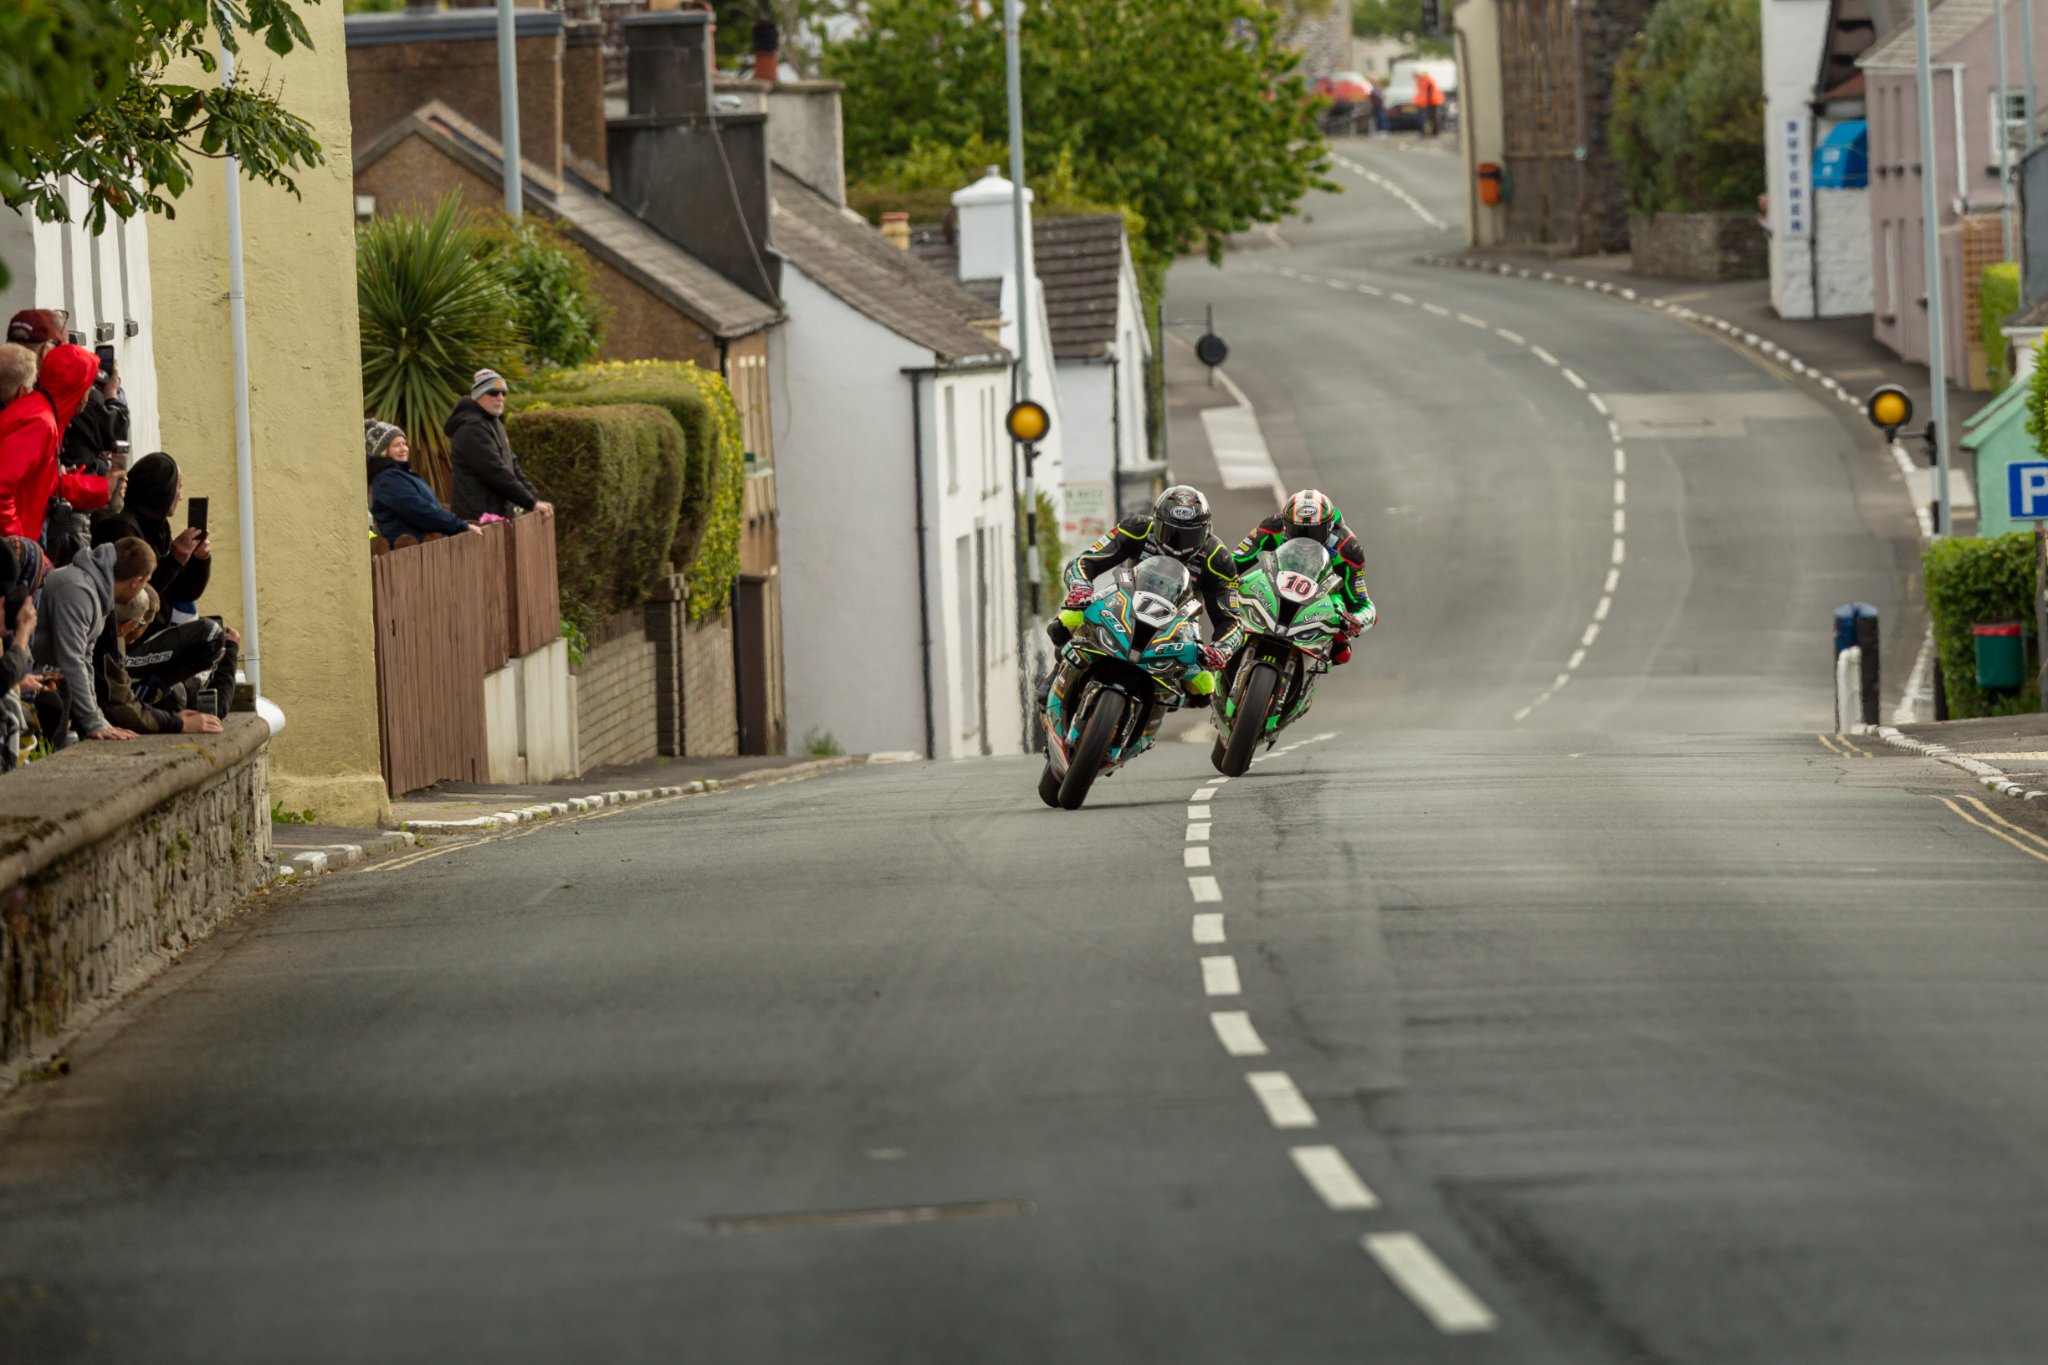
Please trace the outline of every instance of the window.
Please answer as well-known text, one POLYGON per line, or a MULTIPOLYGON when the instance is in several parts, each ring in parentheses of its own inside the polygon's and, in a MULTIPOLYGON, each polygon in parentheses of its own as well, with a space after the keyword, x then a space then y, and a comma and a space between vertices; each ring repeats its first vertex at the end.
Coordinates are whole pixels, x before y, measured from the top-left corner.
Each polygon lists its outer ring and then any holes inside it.
POLYGON ((2006 106, 2004 119, 2000 120, 1999 93, 1995 88, 1988 95, 1990 140, 1990 164, 1995 167, 2010 164, 2016 166, 2025 150, 2028 121, 2025 90, 2009 88, 2005 93, 2006 106))
POLYGON ((959 459, 956 405, 957 387, 949 385, 945 388, 944 409, 944 431, 942 437, 946 454, 947 487, 949 491, 957 491, 959 487, 959 459))

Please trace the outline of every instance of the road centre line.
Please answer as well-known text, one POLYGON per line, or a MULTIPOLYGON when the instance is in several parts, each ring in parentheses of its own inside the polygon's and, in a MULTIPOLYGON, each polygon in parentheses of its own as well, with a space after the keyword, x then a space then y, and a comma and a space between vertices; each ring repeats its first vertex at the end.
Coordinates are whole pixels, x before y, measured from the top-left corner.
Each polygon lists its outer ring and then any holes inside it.
POLYGON ((1499 1325, 1492 1312, 1411 1232, 1368 1234, 1361 1239, 1362 1245, 1389 1277, 1443 1334, 1460 1334, 1491 1331, 1499 1325))
POLYGON ((1235 996, 1241 994, 1241 982, 1234 957, 1225 955, 1203 957, 1200 961, 1205 994, 1212 997, 1221 996, 1235 996))
POLYGON ((1615 464, 1615 472, 1617 476, 1625 475, 1627 466, 1626 453, 1623 447, 1617 444, 1614 448, 1615 464))
POLYGON ((1614 501, 1618 507, 1626 503, 1626 487, 1624 479, 1617 477, 1614 481, 1614 501))
POLYGON ((1359 292, 1376 297, 1384 296, 1385 291, 1375 286, 1359 282, 1356 287, 1359 292))
POLYGON ((1184 848, 1184 868, 1205 868, 1211 866, 1211 849, 1206 845, 1189 845, 1184 848))
POLYGON ((1379 1200, 1372 1190, 1366 1186, 1335 1146, 1297 1146, 1290 1149, 1290 1156, 1297 1168, 1328 1208, 1334 1211, 1370 1210, 1379 1207, 1379 1200))
POLYGON ((1608 415, 1609 409, 1599 395, 1588 393, 1588 400, 1595 409, 1604 416, 1608 415))
POLYGON ((1583 391, 1587 390, 1587 382, 1569 368, 1564 368, 1562 372, 1564 377, 1579 390, 1583 391))
POLYGON ((1613 531, 1617 538, 1625 535, 1626 527, 1626 512, 1621 508, 1617 507, 1613 513, 1613 531))
POLYGON ((1424 310, 1434 315, 1446 317, 1451 316, 1451 310, 1435 303, 1426 302, 1421 305, 1424 310))
POLYGON ((1190 799, 1195 802, 1203 802, 1211 800, 1215 794, 1215 789, 1211 787, 1204 787, 1196 790, 1190 799))
POLYGON ((1519 334, 1507 329, 1495 327, 1494 331, 1496 336, 1517 346, 1527 345, 1525 338, 1519 334))
POLYGON ((1597 638, 1601 628, 1599 623, 1596 621, 1588 625, 1582 637, 1581 644, 1583 648, 1590 648, 1597 638))
POLYGON ((1246 1079, 1274 1127, 1283 1129, 1312 1128, 1317 1126, 1316 1114, 1286 1072, 1248 1072, 1246 1079))
POLYGON ((1248 1013, 1243 1011, 1220 1011, 1211 1013, 1210 1018, 1214 1031, 1228 1054, 1232 1056, 1264 1056, 1268 1054, 1268 1048, 1252 1024, 1248 1013))
POLYGON ((1224 917, 1220 912, 1203 912, 1193 915, 1191 925, 1191 938, 1197 944, 1217 944, 1225 942, 1224 917))
MULTIPOLYGON (((1207 841, 1210 836, 1210 824, 1205 821, 1191 823, 1187 826, 1186 840, 1190 842, 1207 841)), ((1209 812, 1203 811, 1205 817, 1209 812)))
POLYGON ((1187 808, 1187 815, 1189 820, 1206 820, 1210 818, 1210 810, 1206 805, 1190 804, 1187 808))
POLYGON ((1541 346, 1532 345, 1528 348, 1533 355, 1545 363, 1552 366, 1561 365, 1557 358, 1541 346))
POLYGON ((1417 301, 1410 296, 1404 293, 1396 291, 1389 296, 1394 300, 1405 305, 1414 305, 1417 301))
POLYGON ((1456 314, 1457 321, 1481 330, 1487 330, 1489 326, 1485 321, 1469 314, 1461 313, 1456 314))
POLYGON ((1603 595, 1596 606, 1593 620, 1597 623, 1604 622, 1612 607, 1612 595, 1603 595))
POLYGON ((1216 903, 1222 901, 1222 894, 1215 877, 1208 875, 1190 876, 1187 881, 1195 903, 1216 903))

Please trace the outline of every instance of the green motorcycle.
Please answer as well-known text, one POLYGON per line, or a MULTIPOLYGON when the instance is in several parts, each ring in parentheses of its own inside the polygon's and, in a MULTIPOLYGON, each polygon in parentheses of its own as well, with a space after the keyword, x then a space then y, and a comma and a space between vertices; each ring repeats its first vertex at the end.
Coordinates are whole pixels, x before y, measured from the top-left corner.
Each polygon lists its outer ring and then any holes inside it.
POLYGON ((1248 638, 1227 669, 1212 706, 1211 719, 1218 736, 1210 757, 1217 771, 1233 777, 1246 772, 1260 743, 1271 745, 1280 731, 1310 710, 1316 678, 1330 669, 1330 655, 1347 624, 1347 614, 1335 591, 1337 584, 1328 550, 1308 539, 1294 539, 1260 555, 1255 565, 1240 575, 1239 610, 1248 638))

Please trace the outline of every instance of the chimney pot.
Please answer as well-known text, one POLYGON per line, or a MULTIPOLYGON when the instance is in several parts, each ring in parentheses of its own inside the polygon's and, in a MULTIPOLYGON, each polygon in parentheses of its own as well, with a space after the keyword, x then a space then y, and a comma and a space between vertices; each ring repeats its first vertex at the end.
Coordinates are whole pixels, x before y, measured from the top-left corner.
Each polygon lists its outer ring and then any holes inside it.
POLYGON ((773 20, 761 20, 753 24, 752 31, 753 57, 753 75, 755 79, 773 83, 779 81, 779 28, 773 20))
POLYGON ((880 217, 880 230, 886 239, 900 249, 907 251, 912 243, 908 212, 883 212, 880 217))

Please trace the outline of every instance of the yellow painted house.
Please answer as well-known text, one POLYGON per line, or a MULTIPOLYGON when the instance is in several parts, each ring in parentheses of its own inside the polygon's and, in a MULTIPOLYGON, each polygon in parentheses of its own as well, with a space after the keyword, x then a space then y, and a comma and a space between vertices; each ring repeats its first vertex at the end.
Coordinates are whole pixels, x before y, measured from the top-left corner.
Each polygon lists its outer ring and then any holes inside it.
MULTIPOLYGON (((355 282, 351 135, 342 3, 299 6, 315 45, 280 59, 254 42, 244 43, 244 75, 278 90, 285 105, 312 124, 326 163, 297 177, 300 197, 243 180, 241 191, 253 452, 256 575, 263 689, 288 717, 271 753, 271 793, 290 809, 311 809, 322 822, 370 826, 389 813, 380 771, 362 437, 362 399, 355 282)), ((202 161, 173 218, 150 223, 149 256, 154 293, 155 356, 163 446, 185 471, 187 493, 208 496, 215 570, 204 609, 240 626, 242 608, 224 172, 202 161)))

